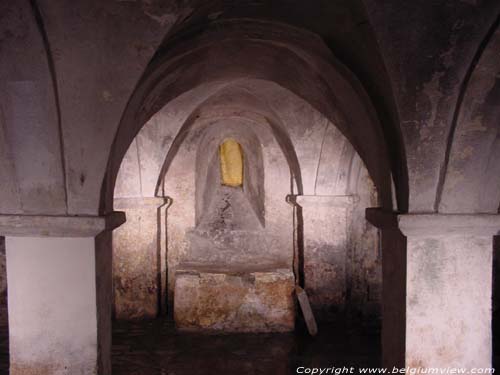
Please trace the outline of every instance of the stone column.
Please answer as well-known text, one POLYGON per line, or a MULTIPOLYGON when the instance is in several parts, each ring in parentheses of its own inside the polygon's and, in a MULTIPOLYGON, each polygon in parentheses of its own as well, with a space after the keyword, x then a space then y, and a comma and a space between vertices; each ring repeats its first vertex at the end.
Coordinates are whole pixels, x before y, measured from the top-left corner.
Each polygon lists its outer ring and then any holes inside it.
MULTIPOLYGON (((491 318, 492 276, 492 258, 493 236, 500 230, 500 216, 485 214, 411 214, 397 216, 397 226, 406 237, 407 245, 406 267, 405 334, 405 366, 416 368, 421 367, 459 367, 469 369, 491 367, 492 353, 491 318)), ((384 288, 394 289, 394 286, 384 284, 384 288)), ((395 311, 402 308, 394 306, 395 311)), ((390 304, 391 300, 383 303, 390 304)))
POLYGON ((399 228, 407 238, 408 256, 407 260, 406 339, 406 365, 412 367, 465 367, 470 368, 491 367, 492 355, 491 312, 492 284, 492 260, 493 236, 500 230, 500 215, 425 215, 398 215, 399 228))
POLYGON ((73 217, 0 215, 0 234, 6 236, 9 327, 10 375, 45 374, 67 375, 78 374, 111 374, 111 368, 111 241, 110 231, 124 221, 123 213, 115 213, 107 217, 73 217))
POLYGON ((121 211, 125 211, 127 218, 127 222, 113 233, 113 273, 115 308, 115 315, 117 319, 129 320, 134 319, 155 318, 162 311, 162 302, 166 301, 166 282, 165 278, 166 266, 166 255, 161 246, 162 238, 165 233, 165 224, 162 208, 167 200, 163 198, 144 198, 118 198, 114 200, 114 208, 121 211))
POLYGON ((344 311, 346 296, 346 277, 347 245, 348 235, 347 230, 356 196, 295 196, 295 202, 302 209, 298 216, 298 224, 303 226, 303 269, 304 285, 309 297, 312 308, 317 316, 324 319, 334 318, 340 312, 344 311))
POLYGON ((405 368, 406 293, 407 259, 406 239, 400 231, 397 224, 397 215, 389 212, 385 212, 379 209, 369 208, 366 211, 366 217, 369 222, 380 229, 382 260, 382 330, 381 334, 382 348, 382 365, 388 368, 405 368))

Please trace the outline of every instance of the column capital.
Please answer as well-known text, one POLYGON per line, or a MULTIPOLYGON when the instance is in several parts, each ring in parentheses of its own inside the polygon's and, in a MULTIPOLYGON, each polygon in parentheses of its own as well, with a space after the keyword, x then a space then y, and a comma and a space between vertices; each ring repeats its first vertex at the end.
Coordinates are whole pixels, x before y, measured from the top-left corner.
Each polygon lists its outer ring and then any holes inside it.
POLYGON ((0 215, 0 235, 4 236, 19 237, 94 237, 104 231, 110 231, 116 228, 125 222, 125 213, 116 211, 104 216, 60 216, 38 215, 0 215))
POLYGON ((400 214, 395 212, 385 211, 379 208, 366 208, 366 219, 375 226, 381 229, 399 229, 406 237, 417 236, 444 236, 455 235, 478 236, 492 236, 500 234, 500 215, 483 213, 473 214, 450 214, 428 213, 418 213, 400 214))
POLYGON ((405 236, 440 236, 447 235, 484 236, 493 236, 500 233, 500 215, 494 214, 408 214, 404 215, 398 215, 398 222, 399 228, 405 236))
POLYGON ((329 207, 349 207, 358 202, 360 198, 356 195, 290 195, 286 199, 301 206, 302 207, 314 205, 319 205, 329 207))
POLYGON ((170 204, 172 201, 172 199, 168 197, 131 197, 129 198, 115 198, 113 202, 115 209, 121 210, 132 209, 155 208, 161 207, 165 204, 170 204))

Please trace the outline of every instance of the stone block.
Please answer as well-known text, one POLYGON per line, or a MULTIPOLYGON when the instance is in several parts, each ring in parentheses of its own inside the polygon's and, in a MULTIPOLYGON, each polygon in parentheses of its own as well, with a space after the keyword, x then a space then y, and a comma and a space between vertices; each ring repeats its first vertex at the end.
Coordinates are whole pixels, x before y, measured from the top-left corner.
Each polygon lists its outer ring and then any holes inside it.
POLYGON ((291 270, 283 269, 256 271, 229 272, 218 270, 207 270, 185 269, 176 271, 174 295, 174 319, 178 329, 194 331, 249 332, 284 332, 293 330, 295 319, 294 284, 294 277, 291 270))

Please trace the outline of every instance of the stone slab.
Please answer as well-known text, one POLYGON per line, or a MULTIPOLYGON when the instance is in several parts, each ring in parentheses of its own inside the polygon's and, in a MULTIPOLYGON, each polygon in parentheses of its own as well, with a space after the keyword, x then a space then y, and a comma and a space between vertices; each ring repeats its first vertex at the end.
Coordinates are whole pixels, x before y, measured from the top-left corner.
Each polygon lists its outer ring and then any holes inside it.
POLYGON ((116 228, 125 222, 125 213, 117 211, 105 216, 56 216, 34 215, 0 215, 0 235, 14 237, 94 237, 105 230, 110 231, 116 228))
POLYGON ((292 271, 287 269, 277 269, 272 271, 258 272, 225 273, 193 270, 180 270, 176 272, 175 278, 174 301, 174 318, 176 326, 179 330, 198 331, 235 332, 280 332, 293 331, 295 322, 294 279, 292 271))
POLYGON ((137 209, 157 208, 162 206, 166 204, 172 204, 172 199, 168 197, 133 197, 131 198, 115 198, 113 202, 114 204, 114 208, 118 210, 137 209))
POLYGON ((485 236, 493 236, 500 233, 500 215, 483 213, 479 214, 401 214, 385 211, 379 208, 366 208, 366 219, 375 226, 381 229, 399 229, 406 236, 446 236, 450 235, 485 236))
POLYGON ((289 196, 288 200, 297 204, 303 207, 315 206, 328 207, 344 207, 342 208, 353 207, 351 206, 359 201, 359 196, 355 195, 299 195, 295 196, 289 196))
POLYGON ((399 228, 405 236, 443 236, 456 235, 487 236, 489 237, 500 233, 500 215, 492 214, 409 214, 407 215, 398 215, 399 228))

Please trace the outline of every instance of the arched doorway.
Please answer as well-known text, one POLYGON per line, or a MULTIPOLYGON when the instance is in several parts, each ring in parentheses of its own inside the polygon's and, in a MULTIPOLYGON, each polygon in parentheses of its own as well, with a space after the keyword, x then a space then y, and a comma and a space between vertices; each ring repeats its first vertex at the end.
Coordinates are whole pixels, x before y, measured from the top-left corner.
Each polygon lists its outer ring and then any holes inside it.
MULTIPOLYGON (((288 347, 274 364, 284 363, 289 371, 293 358, 304 356, 303 361, 328 361, 326 350, 317 348, 322 339, 302 348, 301 314, 288 301, 294 302, 293 287, 296 256, 302 257, 302 277, 320 326, 320 333, 325 341, 334 325, 337 329, 350 320, 352 326, 380 329, 380 253, 377 231, 368 226, 364 218, 364 208, 378 204, 376 190, 362 161, 348 141, 331 122, 302 100, 271 82, 242 80, 218 90, 184 115, 184 123, 172 116, 172 110, 178 110, 176 99, 162 108, 141 130, 126 154, 115 189, 115 200, 127 199, 125 195, 141 192, 153 195, 147 198, 139 195, 135 199, 155 199, 168 196, 169 204, 161 225, 165 239, 161 281, 163 312, 173 312, 180 304, 182 318, 177 319, 178 326, 198 331, 252 332, 243 342, 254 349, 248 357, 268 356, 254 347, 255 332, 292 331, 296 316, 299 321, 295 334, 282 336, 265 336, 272 346, 288 347), (228 139, 237 140, 243 151, 243 187, 222 186, 219 147, 228 139), (278 111, 274 108, 286 98, 288 104, 278 111), (240 303, 239 295, 249 299, 251 304, 240 303), (247 218, 242 221, 233 220, 238 213, 247 218), (271 288, 259 278, 271 280, 271 288), (270 310, 262 301, 268 299, 270 310), (235 205, 226 204, 234 198, 235 205), (240 197, 231 196, 236 191, 240 197)), ((369 363, 377 363, 379 355, 378 335, 368 338, 369 363)), ((202 335, 181 336, 166 328, 165 336, 186 337, 201 343, 207 342, 202 335)), ((338 343, 330 342, 336 348, 338 361, 346 360, 350 350, 339 349, 338 343)), ((200 88, 177 100, 186 104, 186 97, 197 98, 204 90, 200 88)), ((232 338, 221 339, 221 348, 227 349, 232 338)), ((118 362, 116 366, 128 366, 126 362, 118 362)), ((127 223, 115 233, 126 230, 127 223)), ((128 340, 119 334, 117 340, 128 340)), ((156 207, 149 212, 156 216, 156 207)), ((200 350, 209 350, 201 344, 200 350)), ((127 212, 129 219, 135 214, 127 212)))

